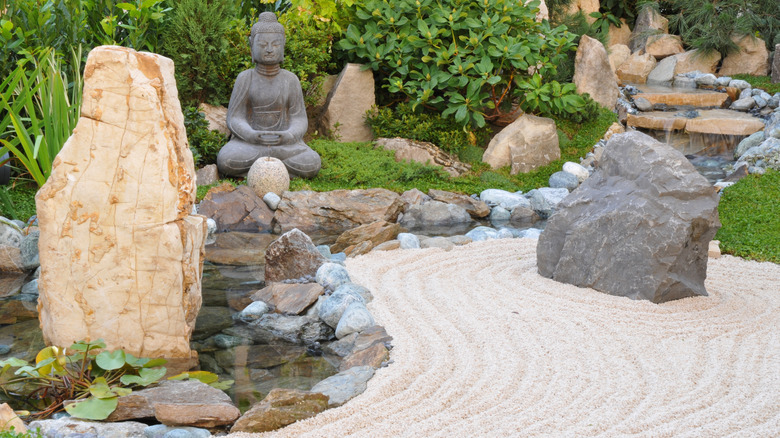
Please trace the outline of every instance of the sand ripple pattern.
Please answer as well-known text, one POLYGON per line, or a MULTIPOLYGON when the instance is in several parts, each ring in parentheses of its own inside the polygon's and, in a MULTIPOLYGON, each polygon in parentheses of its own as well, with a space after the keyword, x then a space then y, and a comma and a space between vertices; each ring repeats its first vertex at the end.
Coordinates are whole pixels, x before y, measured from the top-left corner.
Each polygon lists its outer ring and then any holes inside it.
POLYGON ((290 426, 269 436, 310 437, 502 437, 506 436, 619 437, 780 437, 780 265, 750 262, 727 256, 709 262, 707 288, 711 296, 685 299, 660 305, 621 298, 544 279, 536 273, 535 240, 516 239, 475 243, 446 252, 436 249, 372 253, 347 262, 353 280, 369 288, 376 298, 368 308, 395 339, 391 366, 379 370, 369 384, 367 391, 344 406, 290 426))

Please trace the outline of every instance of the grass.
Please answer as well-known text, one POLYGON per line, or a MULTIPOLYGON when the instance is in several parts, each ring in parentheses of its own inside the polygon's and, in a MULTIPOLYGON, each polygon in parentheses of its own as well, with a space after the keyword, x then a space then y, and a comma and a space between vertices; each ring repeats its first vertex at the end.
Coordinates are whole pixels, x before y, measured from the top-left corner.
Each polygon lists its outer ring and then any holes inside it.
POLYGON ((26 221, 36 213, 35 201, 34 197, 38 189, 37 185, 31 182, 27 182, 20 180, 12 181, 12 185, 5 187, 0 185, 0 215, 10 219, 16 219, 26 221), (10 201, 10 203, 3 201, 10 201))
POLYGON ((750 175, 724 190, 719 206, 719 213, 722 226, 714 238, 721 241, 721 252, 749 259, 780 263, 780 172, 769 170, 763 175, 750 175))
POLYGON ((774 94, 780 92, 780 83, 772 83, 770 76, 755 76, 744 74, 738 74, 731 77, 737 79, 744 80, 750 84, 752 88, 759 88, 764 90, 770 94, 774 94))

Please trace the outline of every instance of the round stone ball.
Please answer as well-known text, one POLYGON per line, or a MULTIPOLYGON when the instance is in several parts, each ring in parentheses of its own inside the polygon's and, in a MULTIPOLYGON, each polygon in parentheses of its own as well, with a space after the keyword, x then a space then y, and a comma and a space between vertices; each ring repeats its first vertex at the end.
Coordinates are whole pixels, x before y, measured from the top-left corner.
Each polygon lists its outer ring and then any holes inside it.
POLYGON ((276 158, 270 157, 261 157, 253 163, 247 175, 247 185, 256 193, 258 197, 263 198, 267 193, 272 192, 280 196, 285 191, 289 190, 290 184, 290 179, 288 171, 282 161, 276 158))

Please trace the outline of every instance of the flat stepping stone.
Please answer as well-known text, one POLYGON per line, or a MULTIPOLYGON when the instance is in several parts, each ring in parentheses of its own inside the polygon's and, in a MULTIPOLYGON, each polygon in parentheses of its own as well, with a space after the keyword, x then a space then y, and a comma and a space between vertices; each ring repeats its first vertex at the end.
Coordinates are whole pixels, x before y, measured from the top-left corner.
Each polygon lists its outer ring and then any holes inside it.
POLYGON ((641 97, 646 99, 653 104, 664 104, 675 107, 684 106, 691 106, 699 108, 715 107, 719 108, 723 106, 728 98, 728 93, 698 89, 694 90, 688 89, 684 91, 678 91, 664 87, 655 87, 646 85, 637 87, 642 92, 634 97, 641 97))
POLYGON ((750 115, 740 112, 722 109, 699 111, 699 117, 693 118, 686 118, 674 112, 668 112, 654 111, 635 115, 629 114, 626 122, 629 127, 668 131, 673 130, 685 130, 690 133, 747 136, 764 129, 764 122, 750 115))

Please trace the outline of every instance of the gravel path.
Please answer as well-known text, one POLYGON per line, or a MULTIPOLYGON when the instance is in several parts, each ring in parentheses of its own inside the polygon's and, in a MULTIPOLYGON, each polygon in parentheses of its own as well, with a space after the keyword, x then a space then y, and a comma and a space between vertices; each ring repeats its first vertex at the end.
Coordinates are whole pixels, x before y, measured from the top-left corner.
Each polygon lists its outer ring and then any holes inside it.
POLYGON ((760 437, 780 436, 780 265, 747 261, 729 256, 709 260, 707 288, 711 296, 685 299, 659 305, 610 296, 541 278, 536 272, 535 239, 509 239, 475 243, 446 252, 437 249, 376 252, 347 261, 352 280, 369 288, 376 299, 368 307, 393 338, 392 365, 377 371, 366 392, 341 407, 266 435, 236 434, 230 436, 327 437, 496 437, 517 436, 760 437))

